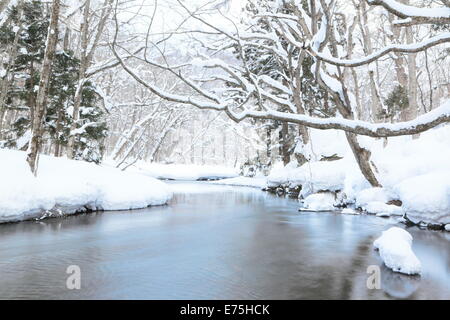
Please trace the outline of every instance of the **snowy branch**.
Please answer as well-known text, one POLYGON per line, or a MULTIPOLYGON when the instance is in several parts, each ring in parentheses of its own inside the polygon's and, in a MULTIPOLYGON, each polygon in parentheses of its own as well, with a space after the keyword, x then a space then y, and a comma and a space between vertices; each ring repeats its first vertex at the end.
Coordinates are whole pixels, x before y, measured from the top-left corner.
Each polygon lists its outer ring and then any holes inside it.
POLYGON ((385 8, 386 10, 404 20, 397 23, 399 25, 404 26, 408 26, 418 24, 450 24, 450 8, 443 7, 437 8, 420 8, 400 3, 394 0, 366 0, 371 5, 379 5, 385 8))
POLYGON ((397 53, 416 53, 427 49, 440 44, 450 42, 450 32, 446 32, 425 40, 421 42, 412 44, 393 44, 385 47, 365 57, 357 59, 346 60, 332 57, 323 53, 319 52, 312 46, 309 47, 309 52, 314 56, 323 61, 337 66, 350 67, 356 67, 368 64, 392 52, 397 53))

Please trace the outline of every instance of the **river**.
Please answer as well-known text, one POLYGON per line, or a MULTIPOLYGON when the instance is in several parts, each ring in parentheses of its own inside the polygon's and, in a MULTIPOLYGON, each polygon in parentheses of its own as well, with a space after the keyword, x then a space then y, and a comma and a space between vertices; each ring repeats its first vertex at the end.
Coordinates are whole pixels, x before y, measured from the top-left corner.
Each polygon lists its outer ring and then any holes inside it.
POLYGON ((0 299, 7 299, 429 299, 450 299, 450 234, 445 232, 425 231, 414 228, 407 229, 414 236, 413 249, 422 263, 424 273, 419 277, 411 277, 392 272, 383 266, 378 254, 372 247, 372 242, 384 230, 397 222, 393 220, 363 215, 357 216, 332 213, 299 213, 296 200, 276 197, 256 189, 213 185, 200 183, 173 183, 176 193, 169 205, 131 211, 92 213, 53 219, 0 225, 0 299), (81 271, 81 290, 70 290, 66 288, 67 268, 71 265, 78 265, 81 271), (381 289, 368 289, 366 283, 368 265, 381 266, 381 289))

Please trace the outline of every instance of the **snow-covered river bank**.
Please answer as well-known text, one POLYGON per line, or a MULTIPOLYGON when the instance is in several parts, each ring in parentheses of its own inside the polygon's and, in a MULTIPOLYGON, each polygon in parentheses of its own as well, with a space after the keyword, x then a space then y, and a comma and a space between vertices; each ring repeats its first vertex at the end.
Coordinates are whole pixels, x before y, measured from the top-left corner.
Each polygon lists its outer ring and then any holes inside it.
POLYGON ((56 219, 0 225, 0 298, 88 298, 219 299, 276 299, 287 298, 356 299, 429 298, 450 299, 450 233, 408 229, 414 238, 413 249, 422 264, 422 276, 416 277, 406 276, 381 267, 381 290, 367 290, 367 268, 371 265, 382 266, 381 258, 371 245, 381 232, 393 226, 394 220, 363 215, 346 215, 330 213, 298 213, 298 201, 273 196, 257 189, 184 182, 172 184, 174 197, 167 206, 136 210, 85 214, 56 219), (67 290, 66 285, 68 265, 80 266, 82 278, 81 290, 67 290))

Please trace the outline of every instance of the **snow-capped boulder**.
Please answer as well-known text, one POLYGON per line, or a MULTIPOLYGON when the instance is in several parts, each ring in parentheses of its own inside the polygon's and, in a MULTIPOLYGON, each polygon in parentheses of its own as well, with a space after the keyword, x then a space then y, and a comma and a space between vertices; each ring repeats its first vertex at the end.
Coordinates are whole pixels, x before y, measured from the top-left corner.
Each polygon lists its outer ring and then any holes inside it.
POLYGON ((336 198, 334 193, 330 192, 320 192, 322 193, 318 193, 312 194, 306 197, 303 202, 304 209, 314 211, 331 211, 336 209, 334 205, 335 205, 336 198))
POLYGON ((398 216, 403 216, 404 212, 402 208, 394 205, 389 205, 383 202, 376 201, 372 201, 362 206, 362 209, 366 211, 366 212, 370 214, 374 214, 381 217, 398 216))
POLYGON ((379 202, 386 203, 391 199, 387 192, 386 192, 384 188, 378 187, 373 187, 371 188, 367 188, 360 191, 356 194, 356 198, 355 205, 358 207, 362 207, 366 205, 370 202, 379 202))
POLYGON ((410 233, 405 230, 398 227, 391 227, 389 230, 383 231, 381 236, 373 242, 374 248, 379 250, 379 253, 386 266, 394 271, 410 275, 419 274, 421 273, 421 263, 414 253, 411 246, 413 238, 410 233))
POLYGON ((356 165, 352 158, 333 161, 319 161, 306 163, 300 167, 296 167, 290 163, 285 168, 276 167, 273 169, 268 177, 268 187, 287 186, 291 187, 298 186, 302 186, 301 195, 304 198, 311 194, 321 191, 339 191, 344 189, 346 180, 346 176, 352 174, 360 176, 362 175, 356 170, 354 170, 356 165))
POLYGON ((416 176, 405 180, 395 186, 396 191, 403 203, 403 207, 411 219, 418 220, 423 220, 438 223, 450 223, 450 170, 444 170, 416 176))

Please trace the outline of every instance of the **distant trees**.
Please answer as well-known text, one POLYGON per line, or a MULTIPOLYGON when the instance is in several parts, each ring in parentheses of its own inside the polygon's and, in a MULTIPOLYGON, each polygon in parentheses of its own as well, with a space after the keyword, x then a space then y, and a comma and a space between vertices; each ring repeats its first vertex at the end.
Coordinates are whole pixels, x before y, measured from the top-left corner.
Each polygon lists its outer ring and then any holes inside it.
POLYGON ((76 129, 80 126, 81 115, 80 111, 83 95, 83 89, 89 79, 89 75, 87 74, 88 68, 92 65, 93 61, 94 55, 102 38, 105 27, 109 19, 112 8, 112 4, 114 0, 105 0, 102 2, 99 10, 92 10, 91 4, 91 0, 84 0, 83 16, 80 28, 80 64, 78 72, 78 80, 76 90, 74 96, 74 101, 72 115, 71 131, 69 136, 67 148, 67 156, 72 159, 76 157, 76 141, 81 137, 76 137, 83 132, 76 129), (94 22, 96 23, 94 27, 94 22))
POLYGON ((418 0, 412 6, 408 0, 282 0, 248 0, 238 22, 227 17, 216 3, 195 8, 185 1, 175 0, 183 18, 174 30, 152 33, 160 2, 155 1, 84 0, 79 2, 23 0, 12 1, 0 0, 0 146, 28 150, 30 167, 36 173, 38 152, 77 159, 99 162, 106 151, 122 170, 140 159, 151 161, 174 157, 203 163, 208 156, 205 150, 212 148, 210 158, 223 158, 237 163, 238 154, 245 154, 246 160, 270 163, 277 157, 286 164, 295 157, 299 165, 309 160, 307 150, 311 143, 308 128, 345 130, 346 138, 362 173, 373 186, 380 185, 370 151, 358 139, 359 135, 381 138, 403 135, 415 135, 450 121, 450 83, 448 50, 439 45, 450 42, 450 8, 447 0, 428 1, 418 0), (180 51, 175 39, 182 42, 188 53, 180 51), (210 116, 209 110, 221 111, 221 116, 210 116), (144 29, 142 21, 147 17, 152 20, 144 29), (227 26, 215 22, 216 17, 228 22, 227 26), (184 26, 194 20, 194 31, 184 26), (216 147, 218 135, 225 146, 216 147), (224 115, 241 126, 231 125, 224 115), (194 113, 185 104, 200 109, 194 113), (129 75, 136 81, 131 86, 129 75), (237 140, 245 144, 235 146, 237 140))
MULTIPOLYGON (((242 25, 246 33, 261 34, 272 33, 280 38, 280 42, 275 42, 263 37, 259 39, 252 39, 250 45, 245 45, 241 48, 242 52, 237 48, 237 57, 244 60, 250 73, 246 80, 251 81, 251 74, 261 79, 260 85, 272 96, 261 97, 262 102, 281 112, 315 115, 319 117, 330 117, 336 115, 336 109, 326 90, 320 87, 311 70, 314 61, 312 57, 306 54, 301 50, 282 38, 280 33, 276 30, 271 22, 265 15, 268 11, 274 14, 294 14, 295 8, 288 2, 281 2, 270 0, 257 0, 246 3, 242 25), (294 100, 295 108, 291 108, 277 102, 287 98, 290 94, 294 100), (273 86, 273 81, 279 82, 288 90, 284 90, 279 86, 273 86)), ((306 126, 295 126, 287 122, 266 120, 267 136, 274 130, 279 132, 278 137, 281 158, 285 165, 290 162, 292 154, 296 144, 308 144, 310 139, 306 126)), ((301 165, 309 160, 302 154, 296 154, 297 160, 301 165)), ((307 1, 303 1, 299 3, 303 9, 308 7, 307 1)), ((304 35, 302 40, 307 41, 304 35)))
POLYGON ((36 101, 34 108, 31 130, 31 136, 28 147, 27 154, 27 161, 29 164, 32 172, 35 176, 37 174, 39 153, 42 142, 42 138, 44 130, 44 118, 46 113, 49 85, 51 70, 54 59, 58 36, 58 27, 60 8, 60 0, 54 0, 52 6, 49 26, 48 29, 45 49, 41 69, 36 101))
POLYGON ((103 100, 96 86, 90 81, 84 81, 83 86, 79 88, 79 76, 81 68, 81 61, 70 47, 67 37, 68 33, 60 21, 61 1, 56 1, 47 6, 40 1, 22 0, 6 11, 8 21, 0 27, 0 55, 4 56, 3 72, 0 82, 2 89, 0 95, 0 146, 28 149, 28 160, 32 171, 36 174, 39 151, 61 157, 67 148, 70 137, 77 135, 73 147, 73 158, 97 162, 101 161, 104 149, 103 143, 108 130, 105 120, 106 111, 103 106, 103 100), (79 117, 74 122, 72 113, 78 93, 80 99, 78 107, 79 117))

